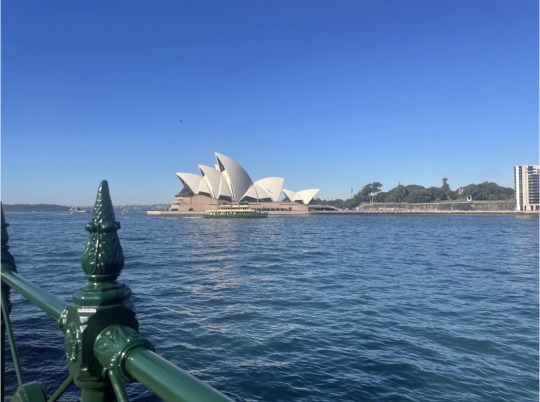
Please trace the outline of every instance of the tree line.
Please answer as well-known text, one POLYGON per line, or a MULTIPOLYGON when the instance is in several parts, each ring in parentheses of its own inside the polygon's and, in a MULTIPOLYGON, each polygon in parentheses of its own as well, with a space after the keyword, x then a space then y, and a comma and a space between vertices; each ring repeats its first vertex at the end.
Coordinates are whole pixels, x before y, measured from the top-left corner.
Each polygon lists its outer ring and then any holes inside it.
POLYGON ((65 206, 53 204, 3 204, 3 208, 5 212, 65 212, 69 211, 70 207, 69 206, 65 206))
POLYGON ((505 200, 510 200, 514 199, 514 189, 500 186, 492 182, 486 182, 478 184, 473 184, 454 190, 451 189, 447 178, 443 178, 441 187, 432 186, 427 188, 417 184, 405 185, 400 184, 387 192, 381 191, 382 184, 378 182, 369 183, 351 198, 346 200, 339 199, 333 200, 323 200, 315 198, 311 203, 316 204, 329 205, 343 209, 351 209, 363 203, 424 203, 456 200, 454 201, 466 200, 469 195, 476 201, 505 200))

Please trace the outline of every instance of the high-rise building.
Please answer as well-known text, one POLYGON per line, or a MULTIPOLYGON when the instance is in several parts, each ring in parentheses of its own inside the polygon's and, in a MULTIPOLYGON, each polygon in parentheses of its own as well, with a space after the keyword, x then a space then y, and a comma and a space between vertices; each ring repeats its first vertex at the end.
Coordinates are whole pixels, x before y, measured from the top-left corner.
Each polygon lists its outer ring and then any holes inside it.
POLYGON ((540 208, 540 165, 521 165, 514 167, 514 176, 516 205, 516 210, 521 211, 538 211, 540 208))

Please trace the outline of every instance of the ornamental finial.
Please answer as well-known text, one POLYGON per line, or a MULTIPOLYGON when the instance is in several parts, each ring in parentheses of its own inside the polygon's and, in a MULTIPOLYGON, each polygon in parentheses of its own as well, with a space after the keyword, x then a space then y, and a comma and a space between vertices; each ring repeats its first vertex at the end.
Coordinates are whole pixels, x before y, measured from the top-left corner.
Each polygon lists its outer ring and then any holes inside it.
POLYGON ((108 282, 113 281, 119 276, 124 265, 124 257, 122 248, 117 233, 120 228, 120 223, 116 221, 113 207, 109 192, 108 184, 105 180, 101 182, 98 191, 93 213, 92 221, 87 224, 85 229, 90 233, 88 242, 82 258, 82 267, 88 280, 94 282, 108 282))

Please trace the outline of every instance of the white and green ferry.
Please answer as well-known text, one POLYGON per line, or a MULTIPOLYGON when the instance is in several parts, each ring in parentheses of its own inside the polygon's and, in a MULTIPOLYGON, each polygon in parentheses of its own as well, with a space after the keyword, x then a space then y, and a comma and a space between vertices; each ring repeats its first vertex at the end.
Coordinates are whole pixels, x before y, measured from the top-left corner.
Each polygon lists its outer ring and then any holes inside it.
POLYGON ((204 218, 266 218, 269 214, 266 212, 260 212, 250 208, 247 202, 241 202, 231 205, 222 205, 217 209, 211 210, 207 210, 204 215, 204 218))

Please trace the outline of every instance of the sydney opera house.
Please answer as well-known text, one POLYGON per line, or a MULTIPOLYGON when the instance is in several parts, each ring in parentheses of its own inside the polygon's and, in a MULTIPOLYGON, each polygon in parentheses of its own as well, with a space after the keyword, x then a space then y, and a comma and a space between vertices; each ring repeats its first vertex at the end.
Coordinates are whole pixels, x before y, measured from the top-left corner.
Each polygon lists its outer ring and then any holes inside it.
POLYGON ((223 204, 229 204, 242 201, 247 201, 251 208, 262 211, 266 211, 270 214, 303 214, 308 213, 308 205, 320 189, 309 189, 296 192, 282 188, 285 179, 277 177, 269 177, 253 182, 250 176, 236 161, 222 154, 215 153, 216 163, 214 167, 198 165, 199 174, 187 173, 176 173, 184 187, 179 193, 167 214, 203 214, 208 209, 213 209, 223 204), (280 200, 282 192, 285 196, 280 200))

